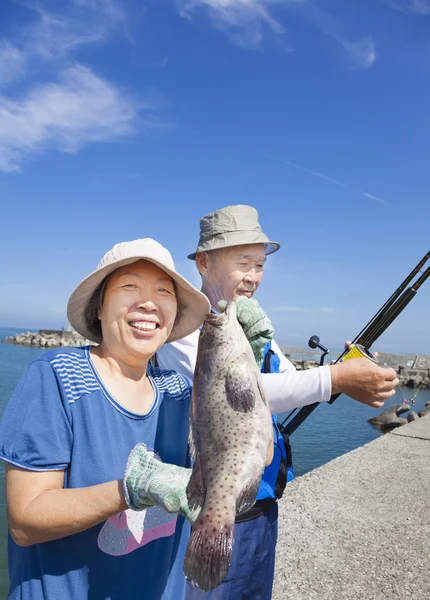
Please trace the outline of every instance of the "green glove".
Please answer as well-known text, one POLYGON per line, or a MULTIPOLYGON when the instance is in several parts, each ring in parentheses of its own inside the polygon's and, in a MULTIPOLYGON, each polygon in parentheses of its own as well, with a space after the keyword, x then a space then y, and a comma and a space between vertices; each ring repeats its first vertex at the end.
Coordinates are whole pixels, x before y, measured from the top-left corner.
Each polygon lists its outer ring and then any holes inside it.
POLYGON ((193 524, 197 517, 200 509, 190 510, 187 499, 186 489, 192 473, 191 469, 179 467, 175 465, 163 463, 149 452, 144 443, 135 445, 129 456, 123 482, 126 502, 131 509, 138 511, 157 505, 163 507, 167 512, 181 514, 193 524))
MULTIPOLYGON (((239 297, 235 299, 237 310, 237 317, 251 346, 258 366, 261 367, 264 359, 264 349, 267 343, 271 341, 274 335, 274 330, 270 320, 264 311, 256 300, 245 297, 239 297)), ((218 303, 219 310, 223 311, 227 303, 225 300, 218 303)))

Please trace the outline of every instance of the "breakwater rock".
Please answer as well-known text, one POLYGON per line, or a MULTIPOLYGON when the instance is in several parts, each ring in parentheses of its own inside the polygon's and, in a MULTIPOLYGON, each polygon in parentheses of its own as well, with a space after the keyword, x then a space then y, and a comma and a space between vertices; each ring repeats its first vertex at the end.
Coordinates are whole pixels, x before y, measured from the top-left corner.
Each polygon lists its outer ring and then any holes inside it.
POLYGON ((32 346, 49 348, 69 346, 72 347, 82 347, 93 343, 74 331, 54 330, 41 330, 38 332, 26 332, 7 337, 1 341, 5 343, 10 343, 27 346, 32 346))
POLYGON ((423 410, 418 413, 411 411, 410 405, 406 403, 401 404, 394 404, 378 415, 369 419, 368 422, 385 433, 386 432, 391 431, 406 424, 419 419, 430 414, 430 406, 426 406, 423 410), (408 413, 406 417, 399 417, 405 413, 408 413))

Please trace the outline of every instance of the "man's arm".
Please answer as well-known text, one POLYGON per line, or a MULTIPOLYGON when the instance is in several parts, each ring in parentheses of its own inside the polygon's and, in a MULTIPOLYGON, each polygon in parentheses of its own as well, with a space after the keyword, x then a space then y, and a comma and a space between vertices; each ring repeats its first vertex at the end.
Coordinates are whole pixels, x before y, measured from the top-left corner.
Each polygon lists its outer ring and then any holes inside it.
POLYGON ((262 374, 263 383, 264 387, 271 411, 274 414, 286 412, 295 408, 308 405, 317 402, 329 401, 332 391, 330 368, 329 366, 301 371, 296 371, 294 366, 282 353, 276 342, 272 339, 271 348, 277 354, 280 360, 279 373, 274 373, 262 374))
POLYGON ((272 348, 278 355, 281 361, 280 368, 282 372, 273 374, 263 374, 263 381, 264 387, 272 413, 280 413, 317 402, 328 401, 333 393, 344 393, 358 401, 372 406, 376 408, 383 406, 384 402, 395 394, 395 388, 398 383, 397 375, 393 369, 381 368, 367 359, 353 359, 334 365, 328 365, 303 371, 296 371, 288 359, 284 356, 276 342, 272 341, 272 348))

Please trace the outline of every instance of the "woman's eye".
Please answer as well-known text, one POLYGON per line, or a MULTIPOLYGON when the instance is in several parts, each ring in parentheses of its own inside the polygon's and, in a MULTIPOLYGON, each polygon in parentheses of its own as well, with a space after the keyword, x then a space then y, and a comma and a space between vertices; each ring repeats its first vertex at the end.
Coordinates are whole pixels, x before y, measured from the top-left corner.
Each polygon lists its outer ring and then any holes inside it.
POLYGON ((137 286, 134 284, 128 283, 130 284, 126 284, 122 287, 124 288, 129 289, 137 289, 137 286))

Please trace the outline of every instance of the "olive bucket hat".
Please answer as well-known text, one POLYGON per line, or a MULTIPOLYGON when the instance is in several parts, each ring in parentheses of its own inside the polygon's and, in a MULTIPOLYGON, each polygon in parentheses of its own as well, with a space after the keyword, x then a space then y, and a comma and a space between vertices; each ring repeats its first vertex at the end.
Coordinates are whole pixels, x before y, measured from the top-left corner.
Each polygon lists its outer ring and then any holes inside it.
POLYGON ((197 253, 223 248, 241 245, 263 243, 265 244, 265 250, 267 255, 275 252, 280 248, 280 244, 271 240, 264 234, 258 221, 258 213, 256 209, 250 206, 244 205, 234 205, 222 208, 206 215, 200 221, 200 237, 196 251, 188 256, 189 259, 194 260, 197 253))
POLYGON ((108 252, 103 257, 95 270, 82 281, 73 292, 69 300, 67 310, 68 319, 73 328, 84 337, 99 344, 102 338, 90 330, 86 318, 86 310, 89 302, 96 289, 106 277, 119 268, 142 259, 151 262, 167 273, 176 284, 178 303, 181 308, 167 343, 183 338, 198 329, 202 324, 206 315, 210 310, 210 304, 207 298, 176 271, 173 259, 169 251, 159 243, 150 238, 146 238, 117 244, 108 252))

